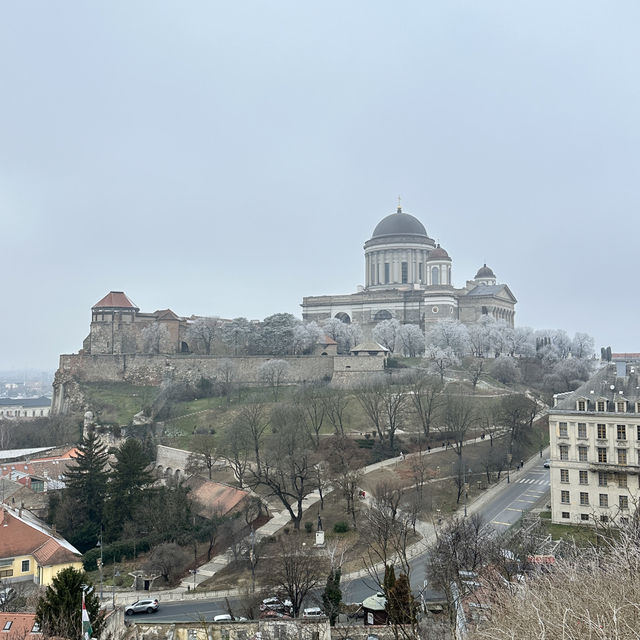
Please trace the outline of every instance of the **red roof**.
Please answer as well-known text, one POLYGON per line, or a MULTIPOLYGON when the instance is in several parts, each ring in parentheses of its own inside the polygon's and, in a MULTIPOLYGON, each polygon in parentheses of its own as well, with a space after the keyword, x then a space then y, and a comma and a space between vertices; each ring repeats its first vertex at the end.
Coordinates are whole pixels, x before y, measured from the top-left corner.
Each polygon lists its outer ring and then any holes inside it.
POLYGON ((0 630, 1 637, 17 639, 34 638, 42 638, 42 634, 38 632, 32 632, 35 624, 35 614, 31 613, 0 612, 0 630), (9 621, 11 623, 7 629, 9 621))
POLYGON ((111 291, 91 308, 93 309, 100 308, 118 308, 139 310, 139 308, 128 298, 124 292, 120 291, 111 291))

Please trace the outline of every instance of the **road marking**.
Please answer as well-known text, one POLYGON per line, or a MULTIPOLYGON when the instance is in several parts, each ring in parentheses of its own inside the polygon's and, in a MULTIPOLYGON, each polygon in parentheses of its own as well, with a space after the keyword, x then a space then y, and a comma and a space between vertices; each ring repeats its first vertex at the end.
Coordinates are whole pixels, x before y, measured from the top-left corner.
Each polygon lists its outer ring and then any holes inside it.
POLYGON ((500 521, 494 520, 490 522, 492 523, 490 524, 497 524, 509 527, 511 527, 513 523, 502 522, 500 521))
POLYGON ((521 509, 519 509, 508 507, 507 506, 506 510, 514 511, 520 513, 522 513, 523 510, 521 509))
POLYGON ((521 498, 514 500, 514 502, 520 501, 530 503, 534 503, 537 501, 535 500, 529 500, 521 498))

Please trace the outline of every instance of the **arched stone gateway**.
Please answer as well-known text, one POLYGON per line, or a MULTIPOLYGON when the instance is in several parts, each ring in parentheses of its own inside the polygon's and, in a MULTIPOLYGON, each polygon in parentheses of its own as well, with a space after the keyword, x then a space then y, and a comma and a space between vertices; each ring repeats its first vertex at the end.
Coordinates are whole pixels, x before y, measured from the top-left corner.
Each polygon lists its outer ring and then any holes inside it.
POLYGON ((389 320, 392 319, 392 314, 387 310, 381 310, 375 313, 374 320, 377 323, 385 320, 389 320))
POLYGON ((171 477, 173 474, 173 469, 170 467, 166 467, 164 473, 164 477, 167 478, 171 477))
POLYGON ((350 324, 351 323, 351 319, 349 315, 344 312, 340 312, 335 315, 335 318, 346 324, 350 324))

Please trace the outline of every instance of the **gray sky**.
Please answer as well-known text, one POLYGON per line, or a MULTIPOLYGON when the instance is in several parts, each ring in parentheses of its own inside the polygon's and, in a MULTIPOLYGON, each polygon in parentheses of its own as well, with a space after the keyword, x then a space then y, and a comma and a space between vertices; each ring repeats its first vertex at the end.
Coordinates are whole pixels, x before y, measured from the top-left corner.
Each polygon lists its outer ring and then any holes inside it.
POLYGON ((639 2, 575 1, 390 2, 210 1, 40 1, 2 3, 0 10, 0 214, 2 222, 2 297, 0 367, 57 367, 57 354, 77 351, 88 332, 91 306, 110 290, 123 290, 145 311, 169 307, 180 314, 262 317, 281 310, 299 314, 303 295, 353 292, 363 281, 363 244, 380 218, 395 210, 397 196, 452 256, 454 284, 461 286, 485 261, 518 297, 517 324, 587 331, 615 350, 640 350, 637 328, 638 218, 640 161, 639 2))

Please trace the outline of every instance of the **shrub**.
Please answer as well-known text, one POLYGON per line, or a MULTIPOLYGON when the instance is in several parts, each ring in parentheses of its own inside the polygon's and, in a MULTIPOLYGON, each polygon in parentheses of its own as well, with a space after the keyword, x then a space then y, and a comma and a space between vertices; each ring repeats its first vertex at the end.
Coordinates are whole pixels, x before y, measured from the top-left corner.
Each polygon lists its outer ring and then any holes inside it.
POLYGON ((313 528, 313 523, 309 521, 308 521, 304 523, 304 526, 306 533, 310 534, 312 532, 313 528))
POLYGON ((344 521, 339 521, 335 523, 334 528, 333 528, 335 533, 340 534, 346 533, 349 529, 349 525, 344 521))

